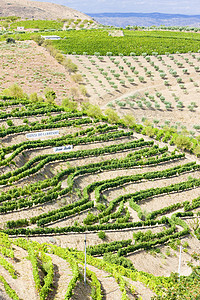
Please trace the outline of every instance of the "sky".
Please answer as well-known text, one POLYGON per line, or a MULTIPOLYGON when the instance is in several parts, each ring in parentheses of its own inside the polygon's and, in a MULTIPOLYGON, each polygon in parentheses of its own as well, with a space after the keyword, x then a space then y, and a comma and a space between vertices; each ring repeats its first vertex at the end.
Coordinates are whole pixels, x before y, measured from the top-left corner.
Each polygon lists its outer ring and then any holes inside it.
POLYGON ((82 12, 87 13, 118 12, 124 13, 128 12, 145 13, 159 12, 160 13, 183 14, 192 15, 200 15, 200 0, 93 0, 95 1, 89 0, 36 0, 34 1, 50 2, 67 6, 78 10, 82 12))

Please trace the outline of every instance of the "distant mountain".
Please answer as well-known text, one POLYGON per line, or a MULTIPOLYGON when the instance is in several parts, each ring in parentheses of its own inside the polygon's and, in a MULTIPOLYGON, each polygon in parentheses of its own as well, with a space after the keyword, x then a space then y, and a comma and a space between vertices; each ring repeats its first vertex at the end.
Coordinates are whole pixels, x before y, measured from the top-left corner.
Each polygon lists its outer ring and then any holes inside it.
POLYGON ((79 18, 83 20, 86 19, 90 19, 90 17, 78 11, 71 8, 65 6, 47 2, 42 2, 26 0, 0 0, 0 17, 7 16, 18 16, 22 18, 35 19, 55 19, 60 18, 65 19, 75 19, 79 18))
POLYGON ((91 14, 93 13, 88 13, 89 17, 90 16, 100 23, 104 25, 116 26, 121 27, 125 27, 129 25, 134 26, 134 25, 143 26, 154 26, 152 25, 158 26, 162 25, 169 26, 189 26, 200 27, 200 15, 190 15, 174 14, 152 13, 97 13, 91 14))

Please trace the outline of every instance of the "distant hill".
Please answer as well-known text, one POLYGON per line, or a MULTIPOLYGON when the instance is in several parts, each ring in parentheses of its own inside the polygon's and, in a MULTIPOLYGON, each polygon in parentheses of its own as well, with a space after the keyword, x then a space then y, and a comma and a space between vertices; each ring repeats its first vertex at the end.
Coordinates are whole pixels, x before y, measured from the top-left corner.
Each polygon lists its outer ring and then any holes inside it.
POLYGON ((91 19, 91 18, 83 13, 80 12, 68 7, 61 5, 46 2, 42 2, 27 0, 0 0, 0 17, 5 16, 18 16, 22 18, 35 19, 55 19, 60 18, 65 19, 77 19, 79 18, 83 20, 86 19, 91 19))
POLYGON ((101 13, 95 14, 89 13, 88 15, 92 17, 97 21, 105 25, 116 26, 121 27, 125 27, 129 25, 148 26, 154 26, 152 25, 158 26, 162 25, 169 26, 191 26, 200 27, 200 15, 190 15, 174 14, 152 13, 101 13))

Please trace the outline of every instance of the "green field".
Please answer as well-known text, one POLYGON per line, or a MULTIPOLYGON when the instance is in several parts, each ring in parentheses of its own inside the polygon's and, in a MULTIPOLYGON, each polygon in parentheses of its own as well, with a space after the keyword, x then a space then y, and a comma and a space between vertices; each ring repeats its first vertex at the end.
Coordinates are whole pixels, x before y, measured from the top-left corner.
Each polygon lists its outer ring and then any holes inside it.
POLYGON ((38 29, 42 30, 49 29, 62 29, 63 25, 63 22, 60 22, 52 20, 27 20, 25 21, 21 21, 15 22, 11 24, 10 29, 16 29, 18 27, 24 27, 26 29, 38 29))
POLYGON ((100 55, 105 55, 109 52, 112 52, 113 55, 118 55, 121 53, 124 55, 130 55, 131 52, 133 52, 137 55, 141 55, 142 53, 146 53, 150 55, 154 52, 158 52, 158 54, 165 54, 166 52, 173 53, 179 52, 184 53, 191 51, 192 52, 197 52, 200 48, 200 37, 198 33, 186 33, 170 32, 150 31, 152 32, 144 31, 132 31, 124 30, 124 37, 114 37, 108 36, 108 31, 98 30, 94 30, 92 31, 71 31, 65 34, 65 39, 60 41, 54 41, 53 43, 57 49, 62 51, 67 54, 72 54, 74 51, 78 54, 83 54, 83 52, 87 52, 87 54, 92 55, 96 52, 100 52, 100 55))
MULTIPOLYGON (((124 30, 124 37, 113 37, 108 35, 108 30, 92 29, 94 30, 73 30, 49 32, 48 35, 58 35, 62 37, 62 40, 58 41, 53 41, 54 46, 65 54, 71 54, 75 53, 81 55, 85 52, 89 55, 94 55, 95 53, 99 53, 99 55, 106 55, 109 51, 114 55, 122 54, 128 56, 132 53, 139 55, 145 53, 149 55, 156 51, 158 54, 173 53, 180 52, 178 53, 197 52, 200 50, 200 38, 199 33, 176 32, 146 31, 136 31, 124 30)), ((19 26, 23 26, 26 28, 38 28, 42 30, 60 29, 62 23, 51 21, 27 21, 27 26, 25 22, 12 23, 14 27, 19 26)), ((35 35, 47 34, 45 32, 35 33, 9 34, 19 40, 26 40, 30 39, 35 35)), ((1 35, 1 40, 5 40, 5 36, 1 35)))

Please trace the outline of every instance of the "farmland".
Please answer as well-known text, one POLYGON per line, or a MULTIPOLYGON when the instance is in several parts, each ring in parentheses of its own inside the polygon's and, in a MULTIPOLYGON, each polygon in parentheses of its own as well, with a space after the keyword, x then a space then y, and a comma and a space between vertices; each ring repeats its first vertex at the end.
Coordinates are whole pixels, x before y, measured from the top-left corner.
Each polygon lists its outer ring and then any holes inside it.
MULTIPOLYGON (((22 40, 30 39, 34 35, 41 35, 43 28, 49 29, 49 34, 61 36, 62 40, 54 42, 55 47, 67 54, 75 53, 81 55, 85 52, 89 55, 94 55, 95 51, 102 55, 106 55, 109 51, 114 55, 118 55, 121 53, 129 56, 132 51, 137 55, 141 55, 143 53, 150 55, 154 52, 158 52, 158 54, 164 54, 168 52, 172 54, 178 51, 181 53, 185 53, 189 51, 197 53, 200 48, 200 39, 198 33, 190 32, 185 32, 181 33, 165 31, 138 31, 124 30, 124 37, 113 37, 108 35, 109 29, 72 30, 72 29, 65 31, 55 31, 52 34, 49 23, 41 25, 38 21, 36 21, 38 25, 32 24, 32 28, 36 27, 41 29, 41 33, 20 33, 17 35, 17 39, 22 40)), ((74 23, 71 21, 69 26, 72 28, 74 23)), ((26 27, 26 23, 19 23, 23 25, 26 27)), ((11 27, 14 26, 18 23, 14 23, 11 27)), ((75 25, 79 26, 78 24, 74 24, 75 25)))
MULTIPOLYGON (((138 250, 163 249, 155 255, 158 261, 170 251, 171 260, 177 252, 180 243, 187 248, 186 256, 195 264, 192 254, 198 245, 194 246, 195 237, 190 236, 191 225, 197 218, 200 204, 199 195, 199 166, 186 155, 174 149, 169 150, 167 146, 163 147, 151 140, 146 140, 140 136, 141 126, 134 125, 134 130, 128 129, 123 120, 119 120, 114 124, 109 122, 109 116, 89 117, 86 111, 65 112, 62 107, 41 103, 32 104, 27 100, 15 100, 4 97, 0 102, 2 111, 1 120, 1 135, 2 139, 0 176, 1 192, 0 196, 1 230, 11 236, 30 236, 30 240, 16 239, 5 242, 7 237, 3 235, 1 245, 4 259, 0 267, 4 275, 3 267, 11 274, 13 267, 5 265, 5 261, 9 262, 9 255, 15 256, 16 250, 20 247, 29 253, 31 265, 34 269, 32 287, 39 291, 40 299, 46 299, 51 285, 55 279, 52 267, 56 255, 62 260, 68 252, 51 245, 51 235, 55 244, 75 249, 66 257, 77 282, 81 269, 76 269, 77 263, 83 261, 82 250, 81 233, 87 233, 89 264, 120 278, 118 290, 128 297, 131 289, 130 283, 126 283, 123 290, 123 267, 115 267, 106 262, 106 254, 103 263, 89 255, 101 256, 106 253, 118 253, 112 259, 127 257, 129 265, 134 264, 138 250), (48 267, 45 272, 48 284, 43 287, 35 277, 39 270, 38 259, 43 264, 48 261, 48 267), (73 148, 70 152, 55 153, 54 148, 72 144, 73 148), (50 132, 56 129, 55 137, 37 137, 39 132, 50 132), (48 247, 36 243, 32 244, 31 240, 50 243, 48 247), (26 117, 27 121, 25 125, 19 125, 18 119, 26 117), (35 132, 36 138, 29 137, 28 132, 35 132), (36 122, 29 121, 33 113, 36 122), (12 125, 8 120, 12 115, 12 125), (118 275, 114 275, 117 269, 118 275)), ((169 276, 172 269, 167 272, 153 268, 152 275, 148 275, 146 268, 139 264, 137 271, 128 267, 126 276, 134 281, 140 281, 145 285, 148 277, 149 287, 153 293, 162 295, 162 290, 154 283, 159 280, 158 275, 169 276)), ((161 277, 166 287, 173 286, 173 278, 161 277)), ((191 267, 184 265, 185 275, 190 273, 191 267)), ((143 293, 138 286, 132 296, 143 293)), ((7 279, 11 286, 15 286, 6 274, 7 279)), ((177 271, 177 260, 172 270, 177 271)), ((66 292, 73 288, 72 282, 66 292)), ((199 231, 193 226, 196 236, 199 231)), ((16 291, 20 296, 21 292, 17 287, 16 291)), ((96 285, 96 292, 101 293, 96 285)), ((98 285, 98 278, 94 283, 98 285)))
POLYGON ((177 51, 184 53, 189 51, 196 52, 200 49, 200 41, 198 33, 184 33, 183 36, 175 32, 162 32, 158 31, 144 32, 137 32, 132 31, 124 30, 124 37, 114 37, 108 36, 108 32, 104 30, 95 30, 91 31, 69 32, 64 40, 60 41, 55 41, 54 44, 58 49, 64 51, 64 53, 69 54, 75 53, 79 54, 83 54, 83 52, 87 52, 87 54, 92 55, 96 52, 99 52, 100 55, 105 55, 109 52, 112 52, 113 55, 118 55, 121 53, 124 55, 128 55, 132 52, 136 53, 136 55, 141 55, 142 53, 146 53, 150 55, 154 52, 158 52, 158 54, 165 54, 165 52, 175 53, 177 51))
POLYGON ((99 105, 102 107, 110 107, 116 109, 120 115, 130 113, 134 115, 140 124, 146 117, 152 124, 156 121, 158 126, 172 125, 179 133, 186 128, 189 135, 198 136, 198 131, 194 128, 198 128, 199 120, 199 102, 198 98, 200 81, 199 80, 199 53, 194 54, 191 53, 187 54, 162 55, 142 56, 98 56, 80 55, 68 55, 67 57, 71 58, 75 64, 79 65, 79 71, 83 78, 83 82, 86 86, 91 102, 99 105))
MULTIPOLYGON (((197 299, 199 292, 199 262, 200 232, 199 227, 200 205, 200 183, 199 94, 200 41, 197 33, 157 32, 136 32, 124 30, 125 37, 111 37, 106 30, 70 30, 51 33, 60 35, 63 39, 46 45, 46 49, 29 40, 30 33, 9 35, 22 40, 12 44, 3 42, 3 34, 0 47, 2 62, 0 109, 0 136, 1 140, 0 159, 0 299, 27 299, 31 296, 34 300, 57 299, 92 299, 96 300, 131 299, 197 299), (9 96, 9 85, 14 80, 24 88, 24 96, 9 96), (86 236, 87 246, 87 285, 84 284, 84 240, 86 236), (56 94, 55 101, 41 98, 45 88, 51 88, 52 95, 56 94), (85 86, 85 94, 76 99, 70 92, 73 87, 79 89, 85 86), (77 67, 70 73, 63 63, 65 58, 77 67), (178 274, 180 250, 182 255, 180 274, 178 274), (37 91, 40 98, 28 96, 37 91), (51 55, 54 50, 53 46, 62 51, 51 55)), ((42 33, 34 33, 35 37, 42 33)))

